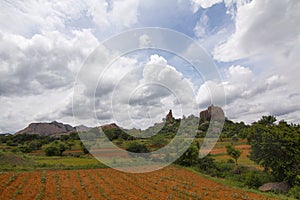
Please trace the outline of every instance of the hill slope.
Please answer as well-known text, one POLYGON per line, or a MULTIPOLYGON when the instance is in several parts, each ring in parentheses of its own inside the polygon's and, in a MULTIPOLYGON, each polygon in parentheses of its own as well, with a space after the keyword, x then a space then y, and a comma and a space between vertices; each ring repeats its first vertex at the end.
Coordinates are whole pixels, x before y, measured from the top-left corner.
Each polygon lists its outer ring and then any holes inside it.
POLYGON ((73 127, 67 124, 60 123, 55 121, 54 121, 50 123, 33 123, 29 124, 26 128, 22 130, 17 132, 16 134, 23 134, 25 133, 30 134, 45 135, 49 135, 57 133, 66 133, 74 131, 76 131, 77 130, 73 127))

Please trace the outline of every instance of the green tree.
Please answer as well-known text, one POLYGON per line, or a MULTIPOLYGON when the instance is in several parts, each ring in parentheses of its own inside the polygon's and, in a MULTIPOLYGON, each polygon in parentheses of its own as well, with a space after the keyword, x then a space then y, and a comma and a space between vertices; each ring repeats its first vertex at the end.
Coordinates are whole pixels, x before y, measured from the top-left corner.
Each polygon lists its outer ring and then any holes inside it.
POLYGON ((177 164, 185 166, 194 166, 198 164, 199 160, 199 148, 196 143, 192 143, 191 145, 183 155, 178 159, 176 161, 177 164))
POLYGON ((262 116, 262 117, 257 123, 262 125, 269 126, 273 126, 274 124, 277 120, 275 116, 269 115, 271 116, 262 116))
POLYGON ((80 146, 84 154, 88 154, 89 152, 89 151, 86 147, 82 142, 80 142, 80 146))
POLYGON ((46 156, 61 156, 61 153, 58 147, 56 146, 50 146, 46 148, 45 147, 45 152, 46 156))
POLYGON ((278 181, 287 181, 292 184, 295 184, 298 180, 300 176, 300 134, 298 129, 294 126, 292 126, 283 121, 279 122, 277 126, 274 123, 274 118, 266 118, 264 117, 256 123, 255 123, 249 128, 248 133, 248 140, 251 145, 251 150, 250 159, 254 161, 265 168, 265 171, 269 171, 271 173, 276 177, 278 181))
POLYGON ((235 148, 231 145, 230 145, 226 146, 226 148, 227 154, 235 160, 235 164, 238 165, 238 158, 240 157, 241 153, 241 151, 235 148))
POLYGON ((62 156, 63 153, 66 149, 67 151, 67 145, 65 143, 55 140, 57 141, 52 142, 49 146, 45 148, 45 154, 48 156, 62 156))

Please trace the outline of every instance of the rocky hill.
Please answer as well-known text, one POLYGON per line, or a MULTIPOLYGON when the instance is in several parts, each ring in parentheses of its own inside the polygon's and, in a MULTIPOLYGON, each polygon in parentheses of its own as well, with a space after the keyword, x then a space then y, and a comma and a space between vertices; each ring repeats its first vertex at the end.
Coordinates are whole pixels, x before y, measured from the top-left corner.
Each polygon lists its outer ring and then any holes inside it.
POLYGON ((86 132, 90 130, 91 129, 93 128, 89 127, 88 127, 84 125, 79 125, 81 126, 75 126, 76 130, 80 132, 86 132))
POLYGON ((110 123, 112 124, 108 124, 100 126, 100 128, 104 131, 106 131, 112 129, 121 129, 119 126, 114 123, 110 123))
POLYGON ((72 132, 77 130, 73 127, 67 124, 60 123, 56 121, 54 121, 50 123, 33 123, 29 124, 26 128, 17 132, 16 134, 25 134, 23 133, 32 134, 45 135, 58 134, 72 132))
POLYGON ((200 119, 204 121, 210 121, 211 119, 212 118, 217 121, 223 121, 225 118, 224 112, 221 107, 216 106, 212 105, 210 106, 209 106, 207 110, 204 110, 200 112, 200 119))

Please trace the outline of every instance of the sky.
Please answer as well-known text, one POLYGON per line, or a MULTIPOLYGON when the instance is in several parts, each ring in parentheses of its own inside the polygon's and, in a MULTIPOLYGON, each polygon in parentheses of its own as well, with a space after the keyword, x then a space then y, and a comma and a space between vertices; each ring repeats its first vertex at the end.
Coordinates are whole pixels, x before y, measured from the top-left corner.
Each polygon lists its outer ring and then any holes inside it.
MULTIPOLYGON (((249 123, 256 121, 263 115, 273 115, 292 123, 300 123, 300 63, 300 0, 160 0, 72 0, 66 1, 56 0, 26 1, 18 0, 14 1, 2 0, 0 6, 0 133, 13 133, 25 127, 32 122, 43 122, 60 121, 74 126, 82 124, 93 126, 114 122, 126 128, 145 128, 154 123, 159 122, 171 108, 176 117, 187 116, 191 114, 198 115, 201 110, 207 108, 216 99, 221 98, 225 93, 225 102, 221 105, 229 119, 249 123), (173 52, 156 49, 142 48, 151 44, 151 35, 146 32, 138 37, 140 49, 116 57, 118 48, 130 46, 126 38, 114 44, 116 37, 125 32, 146 27, 156 27, 182 34, 191 39, 205 50, 199 55, 211 59, 219 76, 219 80, 209 77, 201 76, 187 59, 196 51, 190 46, 182 50, 185 57, 181 57, 173 52), (89 62, 94 56, 99 65, 95 66, 89 62), (104 64, 106 59, 112 63, 104 71, 104 64), (108 41, 114 49, 109 49, 103 44, 108 41)), ((162 43, 169 41, 176 48, 182 47, 181 43, 171 38, 162 38, 162 43)))

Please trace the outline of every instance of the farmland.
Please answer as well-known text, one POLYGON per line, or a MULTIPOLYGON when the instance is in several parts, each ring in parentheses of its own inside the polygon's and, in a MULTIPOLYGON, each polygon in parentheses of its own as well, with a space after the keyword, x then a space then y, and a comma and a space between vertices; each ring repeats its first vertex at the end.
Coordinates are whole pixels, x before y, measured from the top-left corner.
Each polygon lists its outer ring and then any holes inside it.
POLYGON ((109 168, 105 169, 66 170, 50 170, 26 172, 7 172, 0 174, 0 199, 78 199, 82 200, 87 199, 272 199, 272 198, 227 186, 222 185, 181 167, 171 166, 158 171, 142 174, 132 174, 120 172, 109 168))

